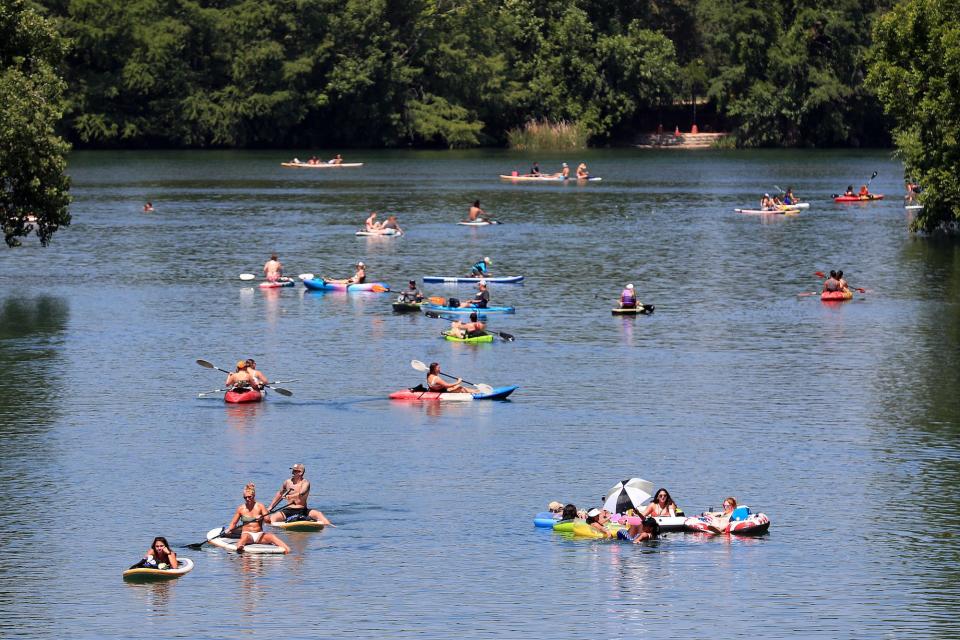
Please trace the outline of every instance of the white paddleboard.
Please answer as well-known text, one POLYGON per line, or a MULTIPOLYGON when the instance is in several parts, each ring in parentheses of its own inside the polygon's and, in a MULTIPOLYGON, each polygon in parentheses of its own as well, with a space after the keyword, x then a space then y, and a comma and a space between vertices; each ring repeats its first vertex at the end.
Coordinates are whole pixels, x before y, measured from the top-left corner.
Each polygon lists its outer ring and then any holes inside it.
POLYGON ((178 567, 175 569, 159 569, 155 567, 140 567, 124 570, 122 579, 133 582, 145 582, 166 580, 178 578, 183 575, 191 571, 194 567, 194 563, 191 559, 190 558, 178 558, 178 567))
MULTIPOLYGON (((221 532, 222 528, 213 528, 207 534, 207 539, 210 544, 227 550, 236 553, 238 538, 217 537, 221 532)), ((283 549, 277 546, 269 544, 249 544, 243 547, 243 553, 256 554, 284 554, 283 549)))

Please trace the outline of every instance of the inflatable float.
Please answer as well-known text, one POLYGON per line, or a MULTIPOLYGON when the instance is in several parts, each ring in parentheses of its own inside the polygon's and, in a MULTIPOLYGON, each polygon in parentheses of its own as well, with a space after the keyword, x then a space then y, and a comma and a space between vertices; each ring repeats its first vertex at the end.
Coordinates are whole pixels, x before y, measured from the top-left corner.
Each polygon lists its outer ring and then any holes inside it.
POLYGON ((723 520, 708 513, 689 518, 684 522, 685 528, 689 531, 714 535, 724 534, 728 535, 757 536, 766 533, 770 526, 770 519, 763 513, 751 514, 749 508, 745 506, 738 506, 733 512, 728 523, 722 527, 717 526, 723 520))

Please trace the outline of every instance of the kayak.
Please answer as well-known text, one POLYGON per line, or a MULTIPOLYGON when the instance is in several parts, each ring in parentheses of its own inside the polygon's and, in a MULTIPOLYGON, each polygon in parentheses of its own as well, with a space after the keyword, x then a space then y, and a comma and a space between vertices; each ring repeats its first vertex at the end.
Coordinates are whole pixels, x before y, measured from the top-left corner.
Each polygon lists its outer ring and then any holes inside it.
POLYGON ((291 521, 285 521, 277 523, 268 523, 273 527, 294 532, 311 532, 322 531, 325 527, 325 525, 317 521, 310 519, 300 519, 291 521))
POLYGON ((263 400, 263 394, 261 391, 254 389, 248 389, 248 390, 241 392, 230 390, 225 393, 224 400, 227 403, 232 403, 236 404, 243 403, 255 403, 263 400))
POLYGON ((788 205, 782 205, 786 208, 791 209, 806 209, 810 207, 810 203, 806 202, 798 202, 788 205))
POLYGON ((646 304, 641 304, 632 308, 628 308, 618 307, 611 310, 612 314, 617 315, 633 315, 650 314, 654 311, 655 307, 654 305, 646 304))
POLYGON ((573 177, 565 178, 561 176, 549 175, 531 176, 533 175, 508 175, 500 174, 500 179, 518 182, 554 182, 577 181, 575 182, 601 181, 602 177, 595 177, 579 178, 573 177))
POLYGON ((829 302, 849 300, 853 298, 853 293, 851 289, 846 291, 824 291, 821 295, 821 300, 829 302))
POLYGON ((865 202, 875 200, 882 200, 885 196, 882 194, 871 194, 868 196, 858 196, 860 195, 850 196, 842 195, 834 197, 835 202, 843 203, 854 202, 865 202))
POLYGON ((925 207, 922 205, 906 205, 905 208, 906 210, 911 211, 921 210, 925 207))
POLYGON ((423 302, 407 302, 398 300, 392 303, 393 310, 396 312, 401 313, 420 311, 423 304, 423 302))
POLYGON ((469 226, 486 226, 491 225, 502 224, 498 221, 494 220, 479 220, 475 221, 461 221, 457 222, 458 225, 469 226))
POLYGON ((175 569, 159 569, 156 567, 138 567, 125 570, 122 575, 124 581, 140 583, 162 581, 169 580, 178 578, 190 572, 194 567, 194 562, 188 558, 178 558, 178 567, 175 569))
POLYGON ((360 230, 355 233, 356 236, 368 236, 366 237, 375 236, 399 236, 403 234, 395 229, 390 228, 379 231, 372 231, 360 230))
POLYGON ((501 284, 510 283, 518 283, 524 280, 524 276, 520 275, 516 276, 488 277, 452 277, 430 276, 423 276, 423 283, 466 283, 475 284, 483 281, 488 284, 495 283, 501 284))
POLYGON ((284 167, 297 168, 322 169, 327 168, 352 168, 364 166, 364 163, 342 163, 338 164, 322 163, 315 164, 300 162, 284 162, 280 165, 284 167))
MULTIPOLYGON (((770 526, 770 519, 763 513, 749 514, 748 508, 746 514, 738 518, 737 511, 743 507, 738 507, 730 521, 724 528, 720 529, 719 534, 730 534, 746 536, 757 536, 766 533, 770 526)), ((717 519, 709 514, 702 515, 689 518, 685 521, 685 526, 688 531, 717 535, 718 531, 712 528, 717 519)))
POLYGON ((373 291, 374 287, 381 288, 389 292, 389 285, 379 282, 355 284, 345 284, 328 282, 320 278, 303 280, 304 285, 307 289, 323 291, 343 291, 354 292, 373 291))
POLYGON ((467 314, 475 312, 482 316, 491 313, 515 313, 515 308, 506 306, 494 306, 483 308, 473 306, 465 307, 453 307, 428 303, 424 303, 421 308, 425 311, 431 311, 436 313, 459 314, 467 314))
MULTIPOLYGON (((225 549, 232 552, 236 552, 236 544, 239 540, 239 536, 235 537, 222 536, 218 537, 223 528, 214 528, 209 531, 206 536, 209 544, 225 549)), ((270 544, 246 544, 243 549, 243 553, 248 554, 284 554, 283 548, 270 544)))
POLYGON ((259 287, 266 289, 287 287, 291 287, 295 286, 295 280, 287 277, 283 277, 276 281, 270 282, 271 281, 266 281, 259 283, 259 287))
POLYGON ((443 333, 442 335, 449 341, 465 343, 488 343, 493 342, 494 337, 493 334, 485 333, 483 335, 473 336, 462 338, 449 333, 443 333))
POLYGON ((484 400, 503 400, 520 387, 514 386, 494 387, 491 393, 476 393, 472 394, 466 393, 432 392, 425 389, 421 384, 416 387, 390 393, 389 398, 395 400, 418 401, 461 401, 484 400))
POLYGON ((799 209, 795 208, 789 208, 787 209, 770 210, 752 209, 734 209, 734 212, 743 214, 764 215, 794 215, 799 214, 799 209))

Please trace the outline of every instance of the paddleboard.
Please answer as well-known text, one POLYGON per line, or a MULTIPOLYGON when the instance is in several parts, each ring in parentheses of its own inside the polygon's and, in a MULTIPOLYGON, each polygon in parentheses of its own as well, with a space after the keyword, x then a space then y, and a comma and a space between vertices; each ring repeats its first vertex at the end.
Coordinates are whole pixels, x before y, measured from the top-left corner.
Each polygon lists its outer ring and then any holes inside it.
POLYGON ((365 163, 349 163, 333 164, 325 163, 313 164, 300 162, 296 163, 292 162, 283 162, 280 166, 291 168, 325 169, 330 168, 349 168, 362 167, 365 163))
POLYGON ((272 282, 266 281, 260 282, 258 286, 263 289, 281 288, 286 287, 292 287, 296 285, 296 281, 291 278, 287 277, 281 277, 278 281, 272 282))
POLYGON ((799 214, 799 209, 768 210, 746 209, 734 209, 735 213, 761 215, 795 215, 799 214))
POLYGON ((499 221, 491 220, 481 220, 479 221, 458 221, 456 224, 466 226, 486 226, 490 225, 501 224, 499 221))
POLYGON ((634 315, 649 314, 653 312, 655 308, 655 305, 646 304, 642 304, 632 308, 626 308, 618 307, 611 310, 613 315, 634 315))
POLYGON ((922 205, 907 205, 906 204, 905 209, 909 211, 921 210, 925 207, 922 205))
POLYGON ((311 532, 322 531, 325 527, 325 525, 319 522, 312 520, 298 520, 290 522, 269 523, 270 526, 288 531, 297 532, 311 532))
MULTIPOLYGON (((232 552, 236 552, 236 544, 239 538, 216 537, 221 533, 222 529, 218 527, 210 530, 207 534, 207 539, 210 544, 227 550, 232 552)), ((243 549, 243 553, 256 554, 284 554, 283 549, 277 546, 268 544, 248 544, 243 549)))
POLYGON ((152 582, 176 579, 189 572, 194 568, 194 563, 191 559, 179 557, 177 569, 159 569, 155 567, 139 567, 125 570, 122 575, 124 581, 131 582, 152 582))
POLYGON ((399 236, 403 234, 394 229, 390 228, 379 231, 372 231, 360 230, 355 233, 356 236, 365 236, 369 237, 376 236, 399 236))
POLYGON ((475 284, 484 281, 488 284, 495 283, 517 283, 523 281, 524 276, 520 275, 516 276, 488 277, 452 277, 430 276, 423 276, 423 283, 468 283, 475 284))

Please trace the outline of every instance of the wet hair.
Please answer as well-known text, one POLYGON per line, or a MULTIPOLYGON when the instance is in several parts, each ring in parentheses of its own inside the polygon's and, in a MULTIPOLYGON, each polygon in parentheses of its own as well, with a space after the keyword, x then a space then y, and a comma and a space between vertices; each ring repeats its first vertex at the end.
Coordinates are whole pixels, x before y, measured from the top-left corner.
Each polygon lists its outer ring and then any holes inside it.
POLYGON ((163 543, 163 545, 169 549, 170 546, 165 537, 161 536, 156 536, 153 541, 150 548, 154 550, 156 549, 156 543, 159 541, 163 543))
POLYGON ((430 363, 429 368, 428 375, 436 375, 438 371, 439 367, 439 363, 437 362, 434 362, 430 363))
POLYGON ((657 538, 659 535, 659 524, 654 517, 647 516, 643 521, 641 526, 644 530, 649 528, 653 538, 657 538))
POLYGON ((842 270, 838 270, 836 275, 837 279, 839 279, 843 277, 843 272, 842 270))
POLYGON ((473 204, 473 206, 478 207, 480 206, 480 202, 479 200, 475 200, 473 204))
POLYGON ((561 516, 562 520, 572 520, 577 518, 577 509, 575 505, 572 504, 568 504, 563 507, 563 510, 561 516))
POLYGON ((471 312, 469 317, 471 322, 477 322, 478 320, 478 316, 476 312, 471 312))
POLYGON ((837 276, 837 274, 835 270, 831 270, 830 273, 830 277, 835 279, 837 276))
POLYGON ((676 503, 672 498, 669 492, 663 487, 662 487, 656 491, 654 495, 654 502, 660 503, 657 500, 657 496, 661 493, 667 494, 666 495, 667 500, 666 505, 673 505, 676 509, 676 503))

